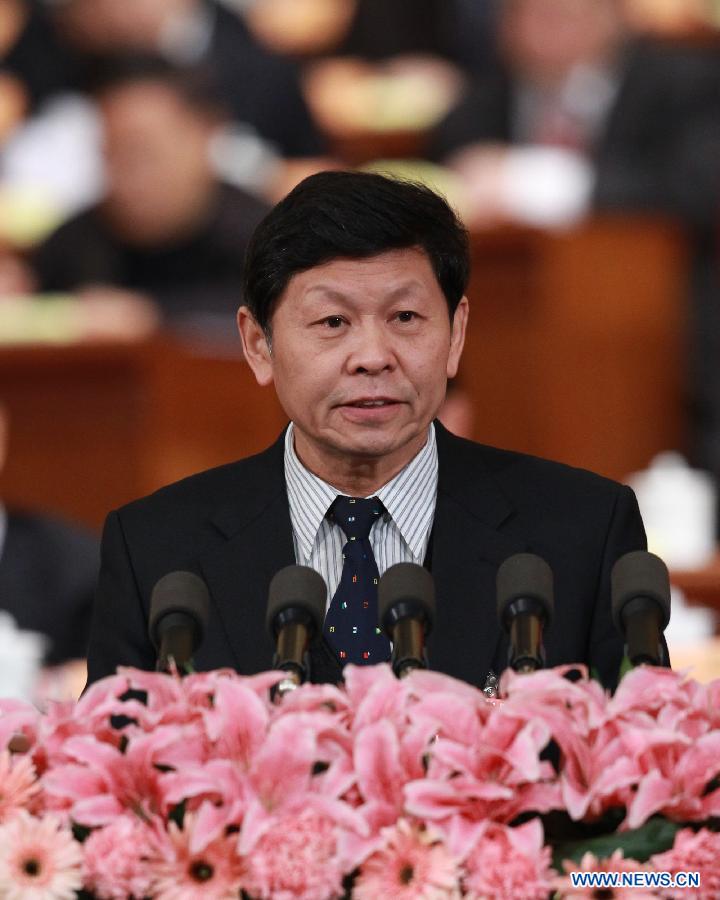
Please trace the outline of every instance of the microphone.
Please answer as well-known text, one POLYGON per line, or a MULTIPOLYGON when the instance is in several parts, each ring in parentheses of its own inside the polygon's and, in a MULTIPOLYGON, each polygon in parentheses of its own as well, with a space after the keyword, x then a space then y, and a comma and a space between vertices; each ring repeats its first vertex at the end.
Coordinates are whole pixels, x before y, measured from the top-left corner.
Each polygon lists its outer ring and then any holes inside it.
POLYGON ((529 673, 543 667, 546 661, 542 641, 543 629, 550 624, 553 613, 553 575, 550 566, 539 556, 529 553, 520 553, 507 558, 498 569, 496 581, 497 591, 497 609, 500 622, 510 638, 508 665, 519 673, 529 673))
POLYGON ((644 663, 659 666, 668 662, 661 636, 670 619, 670 587, 668 570, 662 559, 646 551, 632 551, 618 559, 611 572, 612 615, 615 626, 624 637, 626 644, 625 655, 634 666, 644 663))
POLYGON ((274 689, 273 696, 282 695, 304 683, 309 674, 308 650, 310 642, 315 634, 321 631, 326 610, 327 586, 322 576, 309 566, 290 565, 277 572, 270 583, 266 619, 266 627, 276 647, 272 668, 284 670, 288 674, 274 689))
POLYGON ((186 571, 175 571, 165 575, 156 584, 151 594, 148 630, 150 639, 157 651, 157 671, 169 671, 175 666, 179 672, 192 670, 192 655, 202 641, 209 613, 209 594, 204 581, 196 574, 186 571))
POLYGON ((425 649, 425 636, 430 633, 435 617, 435 592, 433 578, 426 569, 414 563, 399 563, 387 569, 380 579, 378 587, 378 608, 381 627, 392 643, 392 668, 398 677, 403 678, 416 668, 427 668, 425 649))

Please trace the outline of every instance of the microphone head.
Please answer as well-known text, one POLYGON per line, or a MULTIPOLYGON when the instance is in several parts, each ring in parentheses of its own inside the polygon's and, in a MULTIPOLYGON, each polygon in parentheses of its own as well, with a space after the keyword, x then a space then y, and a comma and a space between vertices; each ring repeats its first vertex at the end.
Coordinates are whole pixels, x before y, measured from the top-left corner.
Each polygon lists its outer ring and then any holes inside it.
POLYGON ((554 609, 554 582, 552 570, 546 561, 537 555, 529 553, 519 553, 507 558, 499 567, 496 578, 497 613, 500 621, 507 631, 510 626, 510 620, 517 611, 517 601, 529 601, 529 608, 543 618, 545 626, 551 622, 554 609))
POLYGON ((398 621, 405 618, 417 618, 423 620, 425 635, 431 632, 435 616, 435 590, 432 575, 423 567, 417 564, 402 562, 394 565, 387 569, 380 579, 378 587, 378 607, 379 621, 386 634, 391 637, 390 632, 398 621))
POLYGON ((266 628, 274 641, 279 627, 278 617, 292 610, 292 618, 308 626, 315 632, 322 630, 326 610, 327 586, 322 576, 309 566, 290 565, 277 572, 270 583, 266 617, 266 628))
POLYGON ((655 602, 660 610, 662 620, 661 629, 665 630, 670 618, 670 582, 667 567, 661 558, 649 552, 640 550, 627 553, 616 561, 611 572, 611 597, 613 621, 619 632, 624 635, 626 630, 622 614, 627 602, 638 597, 648 598, 655 602))
POLYGON ((149 636, 155 648, 159 650, 161 641, 160 625, 166 615, 174 613, 186 614, 194 620, 195 626, 193 640, 193 649, 197 648, 202 641, 209 614, 209 592, 204 582, 197 574, 187 571, 173 571, 159 579, 152 591, 150 605, 148 627, 149 636))

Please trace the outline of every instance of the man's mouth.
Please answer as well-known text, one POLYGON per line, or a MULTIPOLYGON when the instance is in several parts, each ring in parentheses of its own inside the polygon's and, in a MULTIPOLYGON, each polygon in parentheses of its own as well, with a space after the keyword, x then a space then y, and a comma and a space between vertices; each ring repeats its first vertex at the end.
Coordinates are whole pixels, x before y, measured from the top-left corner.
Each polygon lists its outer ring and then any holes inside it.
POLYGON ((374 408, 396 404, 399 401, 387 398, 380 398, 378 399, 361 399, 348 402, 342 405, 358 408, 374 408))

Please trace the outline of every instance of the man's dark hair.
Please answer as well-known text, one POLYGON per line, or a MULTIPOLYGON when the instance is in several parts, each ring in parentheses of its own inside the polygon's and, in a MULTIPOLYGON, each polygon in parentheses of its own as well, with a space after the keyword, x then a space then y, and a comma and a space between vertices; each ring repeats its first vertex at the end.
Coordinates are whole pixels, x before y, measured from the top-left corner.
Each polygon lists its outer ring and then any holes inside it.
POLYGON ((465 291, 469 274, 469 253, 467 232, 455 213, 444 199, 424 185, 371 173, 344 171, 326 171, 307 177, 272 209, 256 228, 247 251, 244 276, 244 299, 257 323, 268 335, 275 304, 294 275, 337 258, 367 258, 391 250, 417 247, 426 253, 446 300, 451 318, 465 291))

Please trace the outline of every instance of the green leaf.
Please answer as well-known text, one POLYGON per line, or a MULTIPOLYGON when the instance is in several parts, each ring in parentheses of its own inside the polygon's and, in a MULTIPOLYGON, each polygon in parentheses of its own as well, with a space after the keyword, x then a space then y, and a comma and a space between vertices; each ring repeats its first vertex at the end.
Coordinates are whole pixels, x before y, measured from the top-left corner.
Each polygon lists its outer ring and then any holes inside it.
POLYGON ((656 853, 664 852, 673 846, 675 834, 683 826, 660 817, 654 817, 638 829, 603 835, 593 838, 559 843, 553 847, 553 864, 557 870, 562 871, 562 861, 567 859, 578 863, 586 852, 591 852, 598 858, 608 858, 616 849, 622 849, 625 857, 643 862, 656 853))
POLYGON ((634 667, 631 661, 627 655, 624 655, 622 659, 619 671, 618 681, 621 681, 626 674, 634 669, 634 667))

